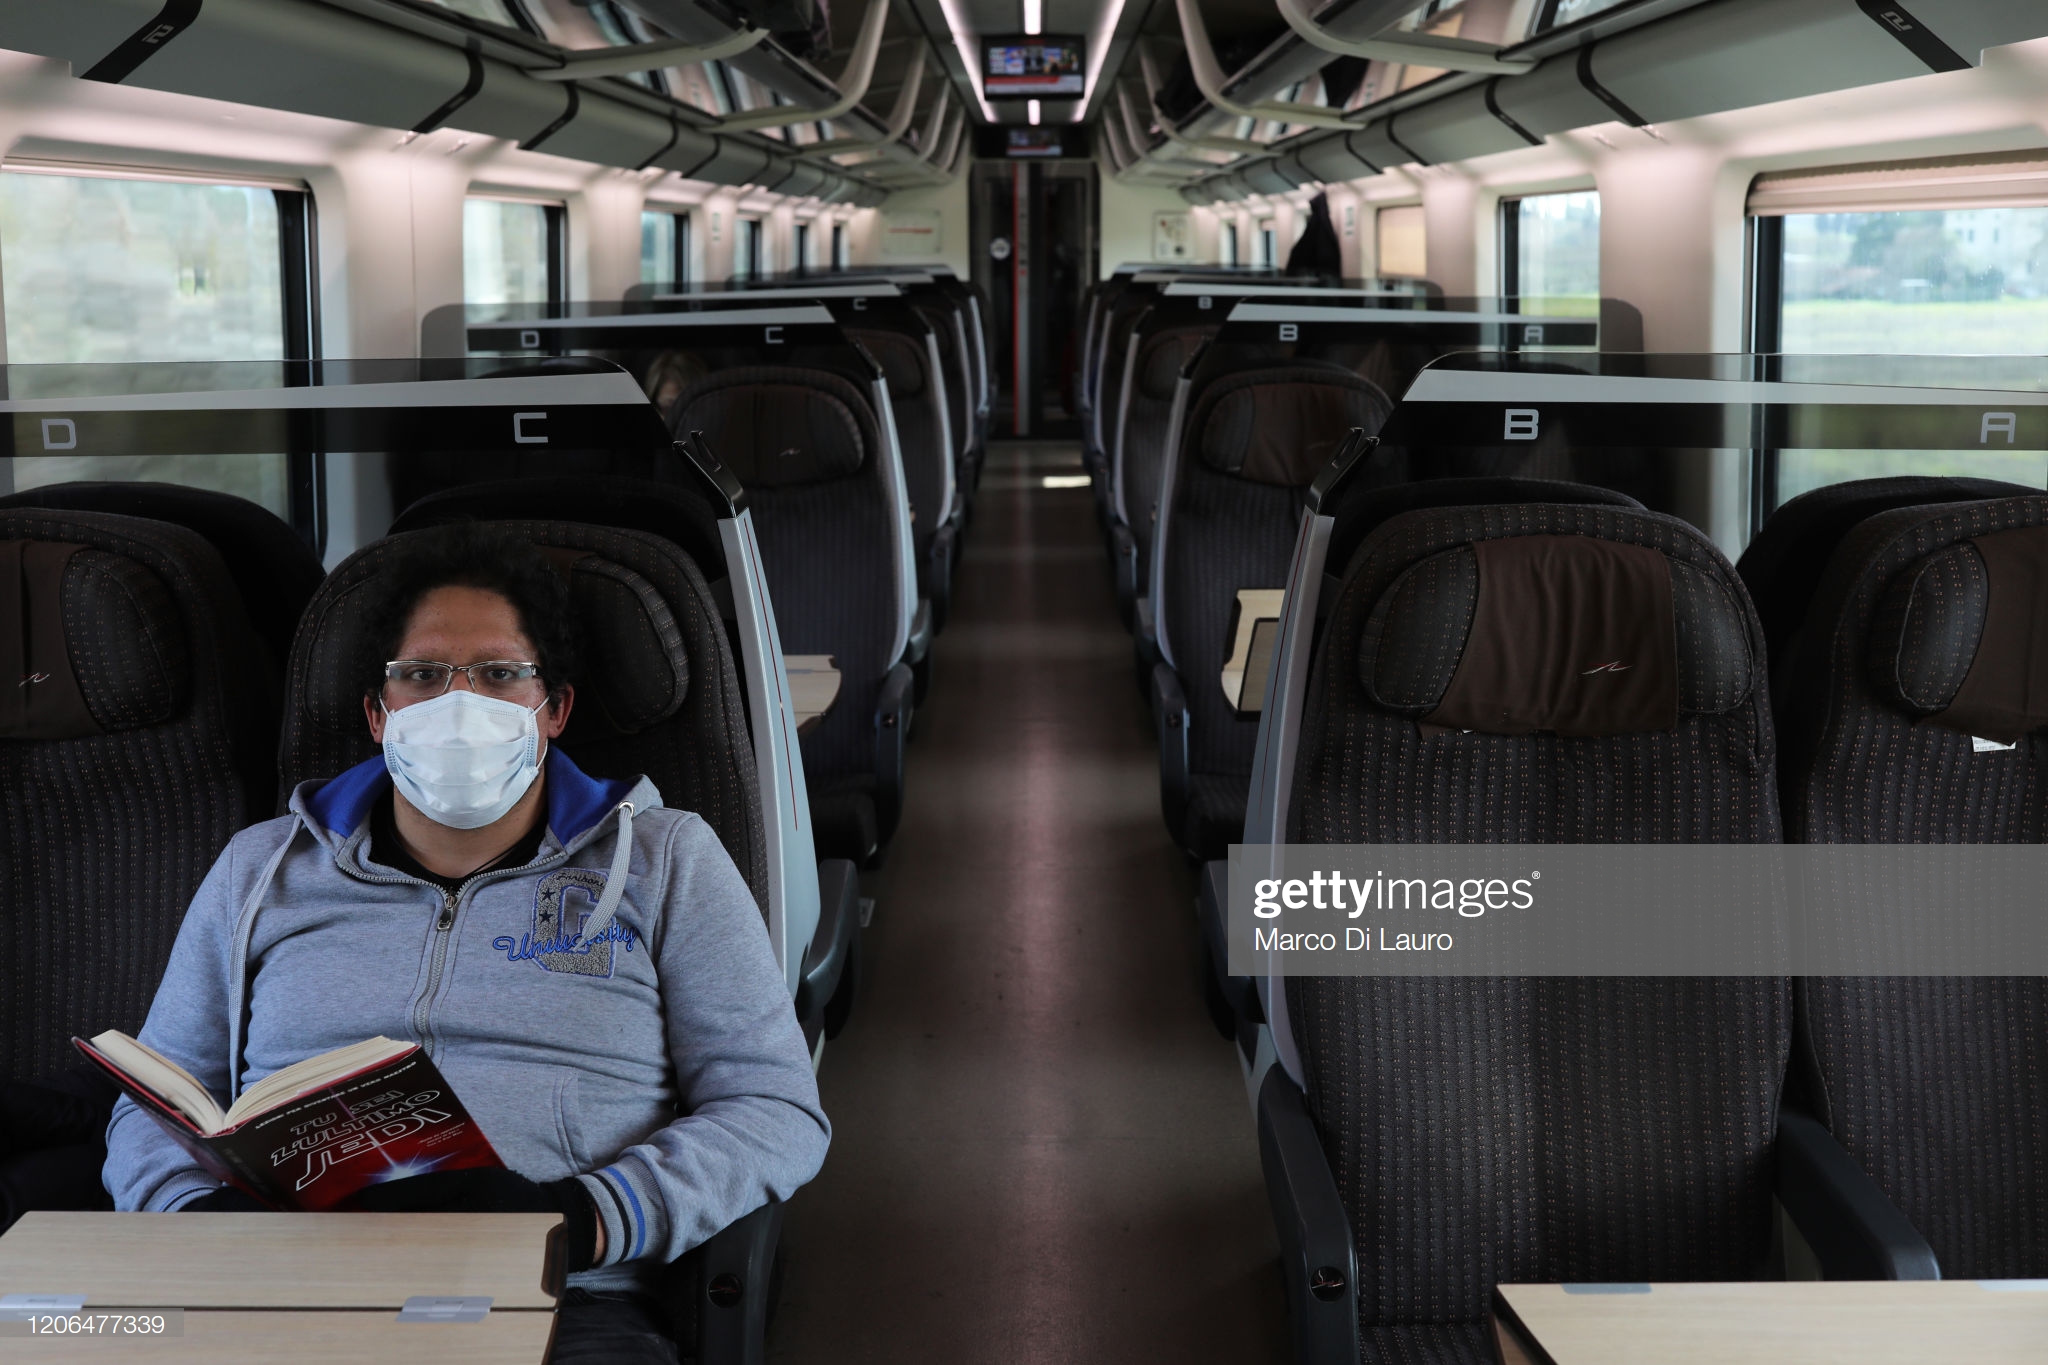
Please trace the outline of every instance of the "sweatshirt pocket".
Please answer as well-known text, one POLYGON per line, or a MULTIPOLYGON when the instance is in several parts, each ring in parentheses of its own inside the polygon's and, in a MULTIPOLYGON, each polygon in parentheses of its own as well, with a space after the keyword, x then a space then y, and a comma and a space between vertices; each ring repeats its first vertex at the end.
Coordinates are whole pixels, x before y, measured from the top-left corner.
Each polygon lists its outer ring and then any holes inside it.
POLYGON ((557 1143, 572 1173, 587 1173, 592 1167, 586 1145, 579 1099, 579 1077, 573 1072, 564 1072, 558 1075, 554 1087, 554 1100, 557 1143))

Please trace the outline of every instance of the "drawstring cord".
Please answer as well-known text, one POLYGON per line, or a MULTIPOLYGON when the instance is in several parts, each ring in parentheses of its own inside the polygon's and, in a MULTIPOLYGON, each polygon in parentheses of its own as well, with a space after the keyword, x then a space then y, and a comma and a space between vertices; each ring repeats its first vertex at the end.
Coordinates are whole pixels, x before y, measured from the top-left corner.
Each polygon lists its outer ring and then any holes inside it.
POLYGON ((617 842, 607 876, 605 886, 596 908, 585 924, 582 937, 585 944, 596 942, 599 935, 610 926, 624 893, 631 852, 632 819, 635 808, 631 801, 622 801, 616 808, 619 815, 619 828, 617 842))
POLYGON ((295 815, 292 827, 266 864, 245 901, 237 920, 234 936, 230 975, 233 991, 229 1017, 228 1090, 230 1105, 240 1096, 243 1054, 248 1003, 248 958, 254 923, 264 897, 305 822, 295 815))

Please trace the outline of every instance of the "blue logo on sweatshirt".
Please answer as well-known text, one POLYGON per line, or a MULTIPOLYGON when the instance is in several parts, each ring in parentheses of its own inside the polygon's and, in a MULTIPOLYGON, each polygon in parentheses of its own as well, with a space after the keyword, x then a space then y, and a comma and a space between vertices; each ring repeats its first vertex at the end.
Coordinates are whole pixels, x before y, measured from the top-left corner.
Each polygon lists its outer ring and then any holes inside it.
POLYGON ((516 938, 504 935, 493 939, 493 947, 505 953, 509 962, 532 961, 546 971, 608 978, 613 975, 613 944, 630 953, 638 939, 633 930, 615 919, 588 942, 582 932, 601 897, 607 874, 594 869, 564 868, 542 879, 537 890, 532 931, 516 938))

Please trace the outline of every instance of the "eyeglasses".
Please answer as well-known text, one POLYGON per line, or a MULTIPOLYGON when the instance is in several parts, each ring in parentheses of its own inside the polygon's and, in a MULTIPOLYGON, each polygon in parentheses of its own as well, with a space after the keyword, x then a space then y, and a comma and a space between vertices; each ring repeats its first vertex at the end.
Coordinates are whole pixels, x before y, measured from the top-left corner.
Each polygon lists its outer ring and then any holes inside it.
POLYGON ((533 662, 500 660, 486 661, 460 666, 428 660, 394 660, 386 663, 384 691, 387 704, 404 705, 436 698, 449 691, 455 672, 466 674, 470 690, 484 696, 511 701, 528 701, 536 694, 540 668, 533 662))

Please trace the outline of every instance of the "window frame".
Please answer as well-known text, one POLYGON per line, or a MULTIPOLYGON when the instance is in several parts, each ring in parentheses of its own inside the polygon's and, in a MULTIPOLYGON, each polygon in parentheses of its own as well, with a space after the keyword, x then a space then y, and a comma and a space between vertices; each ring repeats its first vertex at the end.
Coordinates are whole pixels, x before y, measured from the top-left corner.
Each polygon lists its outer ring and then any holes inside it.
MULTIPOLYGON (((546 274, 545 302, 553 306, 569 302, 570 275, 568 210, 565 202, 514 192, 506 192, 472 186, 463 196, 464 205, 473 200, 515 204, 541 208, 543 212, 543 249, 546 274)), ((465 260, 468 247, 466 239, 463 245, 465 260)))
MULTIPOLYGON (((145 180, 270 192, 277 215, 281 358, 288 362, 318 362, 322 357, 322 304, 318 241, 318 205, 313 189, 307 183, 194 172, 173 168, 30 161, 4 167, 8 173, 130 181, 145 180)), ((300 450, 287 455, 284 520, 316 554, 324 554, 328 534, 324 455, 300 450)), ((4 491, 13 492, 10 469, 4 491)))
MULTIPOLYGON (((316 201, 310 187, 297 190, 273 188, 279 224, 280 290, 283 302, 284 351, 287 360, 311 362, 321 360, 321 310, 316 201)), ((324 454, 317 451, 292 451, 288 456, 286 495, 287 522, 316 555, 324 555, 328 536, 324 454)))

